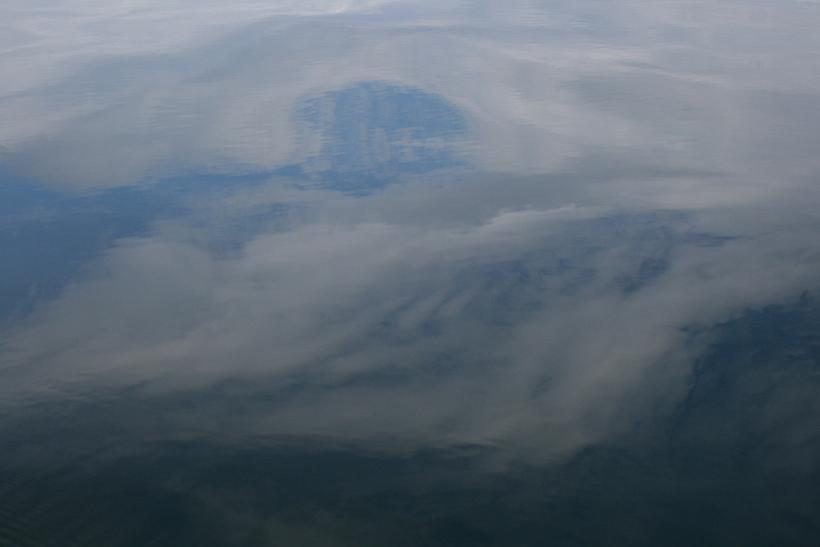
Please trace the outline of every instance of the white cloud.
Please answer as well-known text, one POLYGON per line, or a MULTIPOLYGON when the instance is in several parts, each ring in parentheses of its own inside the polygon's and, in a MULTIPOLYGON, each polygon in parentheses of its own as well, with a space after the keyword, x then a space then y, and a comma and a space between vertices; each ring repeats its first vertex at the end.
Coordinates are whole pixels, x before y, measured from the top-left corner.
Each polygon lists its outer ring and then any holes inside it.
POLYGON ((276 389, 303 386, 283 403, 259 404, 241 416, 209 416, 238 432, 338 435, 363 441, 388 436, 414 446, 448 442, 496 442, 523 447, 536 456, 553 456, 620 431, 655 397, 671 397, 681 385, 692 356, 681 327, 712 324, 752 307, 788 299, 816 286, 816 133, 817 109, 789 107, 816 105, 817 79, 816 7, 781 13, 766 2, 725 8, 712 2, 600 2, 608 22, 587 17, 577 3, 534 3, 427 6, 375 21, 335 16, 377 11, 382 2, 175 2, 7 3, 0 11, 5 38, 0 72, 15 76, 0 83, 0 138, 7 166, 55 184, 117 185, 187 171, 259 169, 299 160, 291 108, 300 98, 366 80, 385 80, 439 94, 469 117, 477 170, 512 172, 420 180, 357 200, 322 191, 296 192, 278 183, 198 203, 198 221, 262 210, 270 203, 308 202, 314 220, 256 234, 232 255, 218 256, 207 249, 208 232, 179 222, 157 224, 150 236, 121 240, 100 259, 93 277, 78 282, 4 338, 4 393, 18 395, 22 385, 59 393, 70 384, 108 388, 146 381, 157 393, 196 389, 229 378, 276 389), (629 294, 621 282, 658 253, 670 268, 629 294), (701 230, 736 236, 719 246, 685 245, 683 235, 701 230), (771 52, 765 46, 792 24, 801 29, 771 52), (689 219, 653 212, 658 210, 690 209, 689 219), (650 220, 618 226, 617 218, 650 220))
POLYGON ((4 162, 17 171, 54 184, 104 186, 126 184, 183 171, 266 169, 299 159, 298 127, 292 110, 301 98, 368 80, 384 80, 433 92, 463 111, 470 123, 469 159, 480 169, 535 174, 567 168, 597 152, 605 151, 614 164, 630 159, 674 169, 728 173, 752 184, 779 185, 771 176, 818 168, 816 154, 805 145, 816 139, 817 61, 817 33, 808 31, 820 18, 815 5, 776 10, 768 3, 732 3, 731 9, 709 3, 595 3, 594 18, 582 3, 445 4, 313 3, 240 2, 146 3, 80 2, 6 7, 7 54, 0 58, 0 71, 14 76, 0 81, 0 145, 5 146, 4 162), (784 27, 802 30, 782 36, 784 27))
MULTIPOLYGON (((694 351, 681 327, 721 322, 748 308, 790 299, 815 286, 820 253, 811 251, 816 226, 808 218, 772 219, 764 229, 712 247, 685 243, 687 234, 698 234, 696 219, 663 214, 623 213, 573 206, 502 211, 479 222, 400 224, 381 221, 350 222, 348 214, 257 235, 234 254, 219 257, 208 251, 198 230, 175 223, 158 224, 152 236, 123 240, 102 258, 92 278, 72 284, 58 300, 40 310, 27 325, 7 334, 4 391, 28 399, 68 390, 103 391, 121 386, 146 385, 146 396, 190 392, 230 379, 246 386, 247 410, 238 414, 221 414, 218 400, 198 411, 196 428, 228 428, 238 434, 337 436, 362 443, 391 441, 415 447, 461 442, 501 443, 518 455, 553 457, 621 432, 658 400, 672 400, 684 385, 694 351), (622 291, 622 278, 633 275, 643 259, 664 256, 670 268, 632 293, 622 291), (270 393, 261 403, 254 397, 254 388, 270 393)), ((364 212, 381 198, 334 198, 364 212)))

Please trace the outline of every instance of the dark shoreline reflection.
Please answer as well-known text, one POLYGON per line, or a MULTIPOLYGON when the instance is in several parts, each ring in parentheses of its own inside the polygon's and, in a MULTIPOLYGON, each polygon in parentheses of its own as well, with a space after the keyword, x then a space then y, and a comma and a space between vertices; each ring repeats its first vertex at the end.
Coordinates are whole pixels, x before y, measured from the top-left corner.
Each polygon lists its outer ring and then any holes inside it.
POLYGON ((262 1, 130 0, 120 7, 84 2, 11 0, 0 12, 0 87, 0 545, 220 546, 814 545, 820 535, 820 244, 820 155, 820 6, 809 2, 549 2, 262 1))

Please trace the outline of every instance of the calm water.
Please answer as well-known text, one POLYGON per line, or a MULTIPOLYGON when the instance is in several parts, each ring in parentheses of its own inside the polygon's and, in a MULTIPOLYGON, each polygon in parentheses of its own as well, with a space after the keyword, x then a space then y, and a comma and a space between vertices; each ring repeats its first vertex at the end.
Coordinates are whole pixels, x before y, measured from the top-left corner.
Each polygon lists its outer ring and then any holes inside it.
POLYGON ((820 544, 820 44, 820 3, 806 0, 506 0, 5 0, 0 7, 0 546, 328 546, 812 546, 820 544))

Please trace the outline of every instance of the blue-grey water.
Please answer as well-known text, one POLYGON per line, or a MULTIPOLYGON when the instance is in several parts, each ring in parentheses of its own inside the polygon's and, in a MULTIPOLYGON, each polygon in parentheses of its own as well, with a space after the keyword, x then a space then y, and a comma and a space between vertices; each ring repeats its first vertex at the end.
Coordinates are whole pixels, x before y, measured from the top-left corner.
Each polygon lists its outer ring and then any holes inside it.
POLYGON ((147 547, 820 546, 820 3, 812 0, 121 0, 4 0, 0 6, 0 547, 147 547))

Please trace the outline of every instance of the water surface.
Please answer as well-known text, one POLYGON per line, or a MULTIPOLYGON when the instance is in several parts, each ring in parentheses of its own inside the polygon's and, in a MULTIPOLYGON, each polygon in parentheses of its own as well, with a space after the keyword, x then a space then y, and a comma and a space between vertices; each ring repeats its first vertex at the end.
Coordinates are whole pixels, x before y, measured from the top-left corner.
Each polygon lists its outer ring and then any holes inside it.
POLYGON ((269 546, 816 545, 820 536, 820 179, 820 4, 804 1, 487 1, 323 0, 302 1, 8 0, 0 9, 0 526, 0 546, 269 546))

